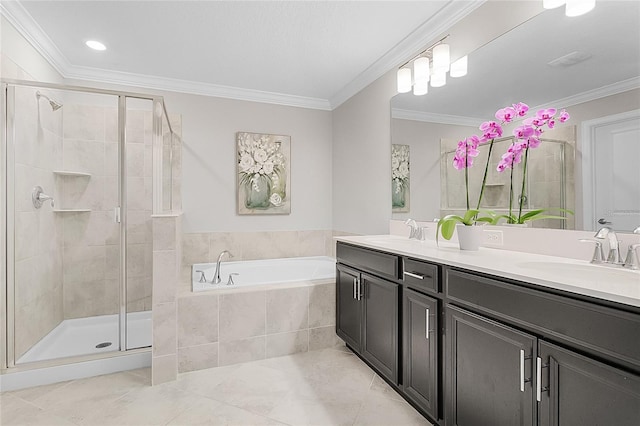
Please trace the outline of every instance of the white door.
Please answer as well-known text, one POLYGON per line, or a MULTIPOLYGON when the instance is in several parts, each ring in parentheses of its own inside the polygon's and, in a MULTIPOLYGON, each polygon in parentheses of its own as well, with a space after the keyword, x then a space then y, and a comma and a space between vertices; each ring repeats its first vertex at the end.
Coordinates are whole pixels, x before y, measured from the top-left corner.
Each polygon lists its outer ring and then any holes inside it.
POLYGON ((592 223, 585 223, 585 227, 590 226, 592 230, 605 226, 609 226, 617 231, 629 232, 640 226, 640 110, 633 113, 607 117, 597 125, 591 127, 591 164, 593 168, 593 213, 591 217, 592 223))

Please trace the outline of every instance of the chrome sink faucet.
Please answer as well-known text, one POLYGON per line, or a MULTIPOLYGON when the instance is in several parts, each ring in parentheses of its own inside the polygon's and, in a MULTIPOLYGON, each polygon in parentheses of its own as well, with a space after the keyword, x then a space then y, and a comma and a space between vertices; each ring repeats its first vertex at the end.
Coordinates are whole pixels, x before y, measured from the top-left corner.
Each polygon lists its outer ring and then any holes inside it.
MULTIPOLYGON (((626 258, 623 265, 626 268, 636 270, 640 268, 640 263, 637 252, 637 249, 640 248, 640 244, 629 244, 628 250, 626 258)), ((634 234, 640 234, 640 226, 633 231, 634 234)))
POLYGON ((607 263, 621 265, 623 264, 619 248, 619 241, 615 232, 612 228, 608 227, 603 227, 596 233, 594 237, 600 240, 607 239, 609 244, 609 250, 607 258, 605 262, 607 263))
POLYGON ((419 227, 414 219, 407 219, 404 224, 410 227, 410 232, 409 239, 424 240, 425 238, 424 229, 421 227, 419 227))
POLYGON ((219 255, 216 263, 216 267, 214 275, 214 279, 213 277, 212 282, 214 284, 218 284, 221 282, 220 271, 220 267, 222 259, 225 254, 230 258, 234 257, 233 256, 229 251, 225 250, 223 250, 219 255))

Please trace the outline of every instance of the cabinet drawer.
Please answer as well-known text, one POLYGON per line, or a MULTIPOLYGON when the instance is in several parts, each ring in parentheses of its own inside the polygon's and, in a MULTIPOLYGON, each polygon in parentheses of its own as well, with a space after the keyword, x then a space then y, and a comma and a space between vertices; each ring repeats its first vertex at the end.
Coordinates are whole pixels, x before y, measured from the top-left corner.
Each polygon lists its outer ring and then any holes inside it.
POLYGON ((395 279, 398 279, 399 261, 399 257, 395 255, 349 245, 338 242, 336 254, 337 259, 341 262, 358 268, 365 271, 395 279))
POLYGON ((530 329, 543 336, 581 347, 586 350, 625 365, 636 371, 640 371, 640 347, 636 337, 640 335, 640 315, 614 309, 595 304, 516 285, 451 269, 446 269, 446 294, 450 301, 475 308, 497 318, 502 318, 521 327, 530 329))
POLYGON ((439 292, 438 283, 438 266, 436 265, 408 258, 403 258, 403 265, 402 278, 405 284, 420 290, 435 292, 439 292))

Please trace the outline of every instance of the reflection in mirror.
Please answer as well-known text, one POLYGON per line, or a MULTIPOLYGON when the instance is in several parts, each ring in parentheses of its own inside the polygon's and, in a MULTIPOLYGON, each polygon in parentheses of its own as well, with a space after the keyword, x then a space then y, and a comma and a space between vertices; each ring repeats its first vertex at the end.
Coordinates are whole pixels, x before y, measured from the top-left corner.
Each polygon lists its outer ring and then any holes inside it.
MULTIPOLYGON (((530 116, 540 107, 566 108, 572 119, 544 133, 544 149, 536 153, 541 156, 528 174, 528 208, 563 207, 575 210, 575 215, 564 221, 553 220, 532 222, 532 226, 593 230, 602 226, 598 221, 602 219, 618 231, 629 231, 640 225, 640 168, 636 166, 640 157, 640 8, 640 2, 609 1, 598 3, 593 11, 580 17, 567 18, 561 8, 545 11, 468 55, 469 74, 461 79, 449 78, 445 87, 429 89, 428 95, 399 94, 392 99, 391 139, 393 144, 409 144, 411 151, 411 212, 392 214, 395 219, 414 218, 428 221, 461 207, 457 195, 464 192, 463 173, 446 167, 452 162, 449 153, 460 139, 479 133, 478 124, 494 118, 495 110, 523 101, 531 107, 530 116)), ((499 191, 505 177, 496 175, 485 203, 488 209, 504 209, 505 192, 499 191)), ((505 150, 503 146, 494 148, 491 161, 494 166, 505 150)), ((511 135, 512 127, 505 130, 504 137, 511 135)), ((471 188, 471 197, 477 197, 478 191, 471 188)), ((479 187, 481 178, 472 180, 479 187)), ((482 174, 482 166, 473 172, 482 174)))

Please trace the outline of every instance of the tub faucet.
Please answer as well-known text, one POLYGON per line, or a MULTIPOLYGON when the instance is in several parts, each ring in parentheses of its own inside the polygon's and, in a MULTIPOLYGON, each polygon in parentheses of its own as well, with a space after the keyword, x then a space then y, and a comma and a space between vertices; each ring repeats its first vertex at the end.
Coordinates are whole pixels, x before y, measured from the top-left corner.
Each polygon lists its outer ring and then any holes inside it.
POLYGON ((609 244, 609 252, 605 263, 616 264, 623 264, 619 248, 619 241, 613 229, 609 227, 602 227, 595 235, 595 239, 607 239, 609 244))
POLYGON ((219 254, 217 261, 213 280, 212 281, 213 284, 218 284, 221 282, 220 271, 220 267, 222 259, 225 254, 229 256, 229 258, 233 257, 233 256, 229 251, 225 250, 219 254))

